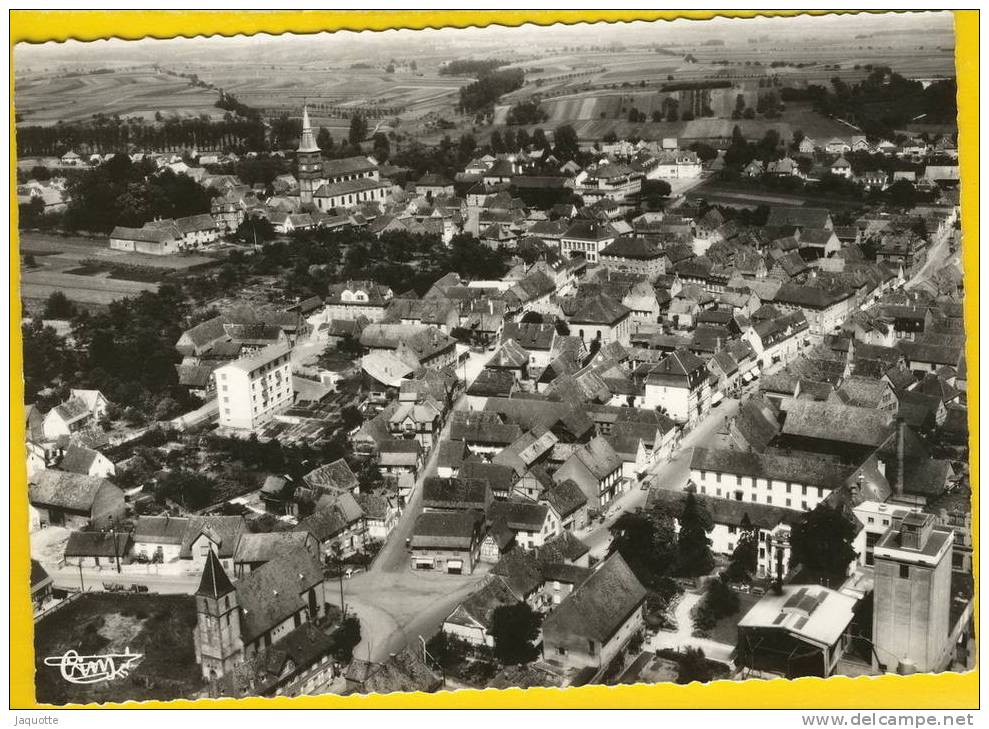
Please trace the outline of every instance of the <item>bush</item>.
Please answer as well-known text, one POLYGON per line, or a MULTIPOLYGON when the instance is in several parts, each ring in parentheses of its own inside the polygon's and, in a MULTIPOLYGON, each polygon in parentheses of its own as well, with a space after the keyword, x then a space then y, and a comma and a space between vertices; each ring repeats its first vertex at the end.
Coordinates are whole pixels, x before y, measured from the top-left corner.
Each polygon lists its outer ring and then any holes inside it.
POLYGON ((720 577, 709 582, 705 595, 692 612, 695 629, 700 632, 710 631, 723 618, 736 614, 740 607, 740 601, 736 593, 720 577))

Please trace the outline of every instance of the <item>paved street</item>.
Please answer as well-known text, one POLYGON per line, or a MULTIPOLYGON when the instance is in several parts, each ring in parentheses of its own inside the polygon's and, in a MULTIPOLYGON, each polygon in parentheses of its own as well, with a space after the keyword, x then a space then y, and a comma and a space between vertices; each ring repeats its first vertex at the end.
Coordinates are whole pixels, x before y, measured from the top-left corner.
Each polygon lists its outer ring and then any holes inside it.
MULTIPOLYGON (((672 460, 657 463, 643 481, 668 490, 681 490, 685 485, 689 476, 689 450, 695 446, 708 444, 716 432, 723 426, 726 419, 734 416, 738 409, 739 400, 726 398, 703 418, 698 425, 685 436, 672 460)), ((611 539, 609 529, 623 512, 634 510, 645 505, 648 491, 641 488, 641 484, 637 482, 631 485, 630 489, 609 506, 607 519, 600 523, 595 523, 589 527, 576 533, 589 547, 593 556, 600 558, 606 555, 611 539)))
POLYGON ((951 254, 949 243, 956 237, 953 228, 949 233, 936 242, 929 250, 926 262, 916 275, 903 285, 908 290, 931 279, 934 274, 949 265, 958 265, 960 258, 958 253, 951 254))

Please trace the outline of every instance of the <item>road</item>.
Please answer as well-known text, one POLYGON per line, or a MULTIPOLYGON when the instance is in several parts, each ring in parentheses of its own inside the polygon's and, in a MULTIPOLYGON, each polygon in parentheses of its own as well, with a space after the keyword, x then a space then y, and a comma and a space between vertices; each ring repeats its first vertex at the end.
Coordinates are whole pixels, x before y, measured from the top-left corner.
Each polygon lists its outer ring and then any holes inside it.
POLYGON ((908 290, 931 279, 936 273, 947 265, 958 265, 960 259, 958 253, 951 255, 949 243, 954 240, 956 231, 950 229, 948 233, 935 243, 929 251, 925 264, 909 281, 904 284, 904 288, 908 290))
MULTIPOLYGON (((402 572, 409 569, 406 542, 411 536, 414 523, 422 508, 421 503, 422 484, 425 478, 436 473, 436 465, 439 449, 434 444, 417 478, 412 496, 394 528, 371 566, 370 572, 402 572)), ((485 352, 471 352, 466 363, 458 369, 458 374, 466 374, 466 389, 476 378, 493 353, 485 352)), ((438 444, 449 437, 452 417, 449 417, 435 443, 438 444)), ((462 395, 454 403, 450 412, 467 408, 466 397, 462 395)))
MULTIPOLYGON (((647 483, 653 483, 661 488, 672 490, 683 490, 688 478, 690 450, 695 446, 708 444, 727 419, 736 415, 740 400, 726 398, 717 407, 712 409, 682 440, 672 460, 657 463, 643 480, 647 483)), ((623 512, 634 510, 645 505, 648 491, 641 488, 639 483, 633 483, 631 487, 609 507, 609 516, 604 520, 574 534, 587 544, 593 557, 602 558, 606 553, 611 540, 609 529, 623 512)))

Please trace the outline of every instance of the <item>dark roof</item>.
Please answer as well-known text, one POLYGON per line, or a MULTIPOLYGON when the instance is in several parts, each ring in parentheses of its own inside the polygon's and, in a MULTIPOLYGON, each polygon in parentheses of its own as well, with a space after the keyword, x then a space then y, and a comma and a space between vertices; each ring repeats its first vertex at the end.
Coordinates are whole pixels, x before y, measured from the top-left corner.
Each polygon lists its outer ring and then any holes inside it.
POLYGON ((80 474, 88 474, 95 460, 101 455, 98 451, 78 445, 70 445, 58 466, 64 471, 80 474))
POLYGON ((423 486, 423 505, 428 506, 438 506, 446 508, 485 508, 489 498, 489 481, 476 478, 444 478, 436 476, 429 476, 424 479, 423 486))
POLYGON ((195 594, 216 599, 233 591, 233 586, 214 551, 210 549, 202 575, 199 586, 195 594))
POLYGON ((856 472, 856 468, 820 458, 748 452, 736 450, 694 447, 691 458, 691 469, 721 473, 725 473, 790 482, 795 482, 831 490, 848 480, 856 472))
POLYGON ((71 531, 64 552, 65 557, 114 557, 123 558, 127 554, 131 536, 127 533, 71 531))
POLYGON ((441 546, 455 548, 468 548, 475 533, 479 528, 484 519, 483 512, 476 510, 443 511, 429 511, 419 514, 413 527, 411 542, 413 548, 420 546, 436 547, 441 546))
POLYGON ((639 260, 651 260, 660 258, 665 255, 661 246, 651 239, 642 237, 620 236, 601 251, 598 255, 639 260))
POLYGON ((241 631, 244 642, 251 642, 307 606, 303 596, 309 590, 324 581, 321 563, 307 551, 301 548, 287 552, 255 569, 236 583, 235 588, 242 613, 241 631))
POLYGON ((545 501, 563 518, 569 516, 587 503, 587 498, 580 486, 569 478, 559 483, 555 483, 544 491, 540 497, 545 501))
POLYGON ((782 405, 786 414, 783 426, 783 434, 875 447, 879 446, 888 436, 892 422, 891 415, 871 408, 863 408, 844 405, 833 402, 819 402, 807 400, 789 400, 782 405))
POLYGON ((92 508, 97 495, 101 489, 107 488, 120 490, 109 481, 103 478, 51 469, 47 469, 33 475, 29 493, 31 503, 47 506, 54 506, 77 512, 89 512, 92 508))
POLYGON ((548 615, 543 626, 544 636, 577 636, 606 643, 645 600, 646 590, 636 578, 620 554, 614 554, 589 578, 548 615))

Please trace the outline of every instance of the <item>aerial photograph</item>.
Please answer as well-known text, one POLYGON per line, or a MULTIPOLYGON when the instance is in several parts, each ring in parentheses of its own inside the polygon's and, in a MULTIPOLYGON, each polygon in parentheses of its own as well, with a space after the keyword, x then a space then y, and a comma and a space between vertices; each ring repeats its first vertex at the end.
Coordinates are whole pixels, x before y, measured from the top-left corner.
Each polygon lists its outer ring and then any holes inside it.
POLYGON ((924 12, 595 23, 16 44, 12 51, 26 470, 11 483, 27 492, 30 563, 36 701, 49 704, 623 685, 970 672, 975 666, 973 556, 954 15, 924 12))

